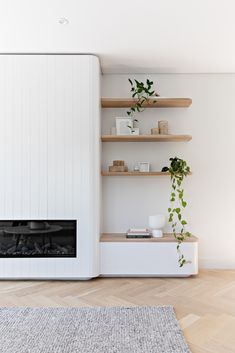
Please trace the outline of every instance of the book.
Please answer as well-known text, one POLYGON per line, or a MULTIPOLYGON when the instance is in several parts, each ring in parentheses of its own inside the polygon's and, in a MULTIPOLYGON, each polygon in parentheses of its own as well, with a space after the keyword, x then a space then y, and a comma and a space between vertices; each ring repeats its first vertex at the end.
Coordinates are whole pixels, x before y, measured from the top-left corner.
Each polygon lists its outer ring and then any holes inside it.
POLYGON ((126 233, 126 237, 129 238, 148 238, 152 236, 152 235, 151 231, 147 228, 130 228, 126 233))
POLYGON ((133 233, 133 232, 136 233, 144 233, 142 232, 146 233, 144 232, 149 232, 149 229, 147 228, 131 228, 127 231, 133 233))
POLYGON ((150 234, 137 234, 139 235, 135 234, 128 234, 127 232, 126 237, 127 238, 150 238, 153 236, 150 234))

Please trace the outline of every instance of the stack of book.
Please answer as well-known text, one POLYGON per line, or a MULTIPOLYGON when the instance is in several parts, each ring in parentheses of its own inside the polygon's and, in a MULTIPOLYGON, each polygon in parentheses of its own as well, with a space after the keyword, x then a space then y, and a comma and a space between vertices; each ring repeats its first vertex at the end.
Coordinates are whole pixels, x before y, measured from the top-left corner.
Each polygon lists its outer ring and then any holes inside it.
POLYGON ((151 238, 152 234, 150 230, 147 228, 131 228, 127 231, 126 236, 128 238, 151 238))

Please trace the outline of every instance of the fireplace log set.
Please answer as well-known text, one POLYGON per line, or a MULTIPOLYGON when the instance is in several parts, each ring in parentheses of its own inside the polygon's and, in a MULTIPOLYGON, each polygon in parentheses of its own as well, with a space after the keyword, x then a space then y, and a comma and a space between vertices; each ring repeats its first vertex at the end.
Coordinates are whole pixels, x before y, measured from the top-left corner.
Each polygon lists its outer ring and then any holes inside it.
POLYGON ((0 256, 21 256, 19 255, 28 256, 40 255, 43 256, 73 256, 75 253, 75 248, 70 245, 60 245, 55 242, 50 242, 44 244, 30 237, 21 236, 18 246, 16 240, 14 236, 13 236, 10 242, 3 244, 0 243, 0 256))

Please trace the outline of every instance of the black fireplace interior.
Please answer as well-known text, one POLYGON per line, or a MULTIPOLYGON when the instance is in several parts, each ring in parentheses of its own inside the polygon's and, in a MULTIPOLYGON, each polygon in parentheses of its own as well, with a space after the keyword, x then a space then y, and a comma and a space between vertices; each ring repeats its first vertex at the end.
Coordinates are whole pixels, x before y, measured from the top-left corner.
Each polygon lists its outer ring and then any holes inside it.
POLYGON ((12 258, 25 257, 76 257, 76 220, 17 220, 5 221, 1 220, 0 223, 0 257, 10 257, 12 258))

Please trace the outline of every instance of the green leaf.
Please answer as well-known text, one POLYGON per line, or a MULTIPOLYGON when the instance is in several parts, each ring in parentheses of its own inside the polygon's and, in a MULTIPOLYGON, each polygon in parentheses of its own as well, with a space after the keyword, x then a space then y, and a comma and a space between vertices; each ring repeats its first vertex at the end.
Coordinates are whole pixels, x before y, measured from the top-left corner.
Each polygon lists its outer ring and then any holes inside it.
POLYGON ((184 220, 182 220, 181 223, 182 225, 186 225, 188 223, 184 220))
POLYGON ((171 208, 168 208, 168 212, 171 212, 171 208))
POLYGON ((177 214, 179 214, 181 210, 179 209, 181 208, 176 208, 175 210, 177 214))
POLYGON ((182 206, 185 208, 187 206, 187 202, 186 201, 182 201, 182 206))

